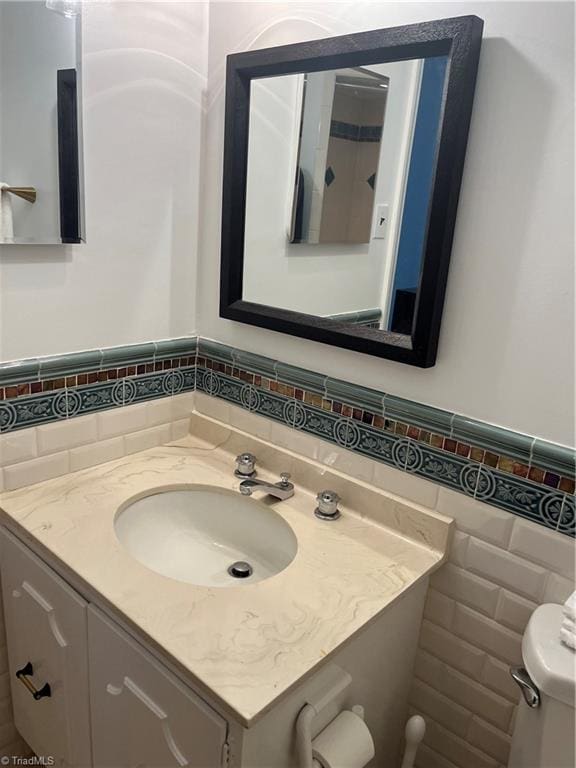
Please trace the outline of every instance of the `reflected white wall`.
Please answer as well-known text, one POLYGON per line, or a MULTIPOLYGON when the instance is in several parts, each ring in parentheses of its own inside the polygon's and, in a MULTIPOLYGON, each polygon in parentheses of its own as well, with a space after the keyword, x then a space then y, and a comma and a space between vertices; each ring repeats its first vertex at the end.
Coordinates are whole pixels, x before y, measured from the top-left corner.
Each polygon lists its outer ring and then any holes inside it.
POLYGON ((57 70, 74 68, 76 64, 76 19, 68 19, 47 9, 44 2, 1 2, 0 30, 0 180, 15 186, 30 186, 36 188, 38 197, 34 205, 12 195, 14 237, 35 240, 56 240, 60 238, 58 163, 57 70))
POLYGON ((0 246, 0 361, 195 333, 195 282, 201 165, 202 99, 206 81, 208 4, 204 3, 85 3, 83 21, 84 65, 84 145, 86 188, 86 246, 0 246))

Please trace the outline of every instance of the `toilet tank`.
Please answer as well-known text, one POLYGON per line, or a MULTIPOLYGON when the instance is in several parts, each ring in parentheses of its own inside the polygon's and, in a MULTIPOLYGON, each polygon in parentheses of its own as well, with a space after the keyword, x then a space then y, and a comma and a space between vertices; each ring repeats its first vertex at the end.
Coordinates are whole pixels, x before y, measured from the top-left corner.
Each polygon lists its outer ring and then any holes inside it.
MULTIPOLYGON (((575 768, 575 701, 576 679, 576 653, 562 644, 559 637, 563 614, 561 605, 547 604, 541 606, 532 614, 524 635, 522 647, 523 662, 528 682, 532 682, 539 695, 539 705, 531 707, 524 696, 520 698, 514 729, 508 768, 575 768)), ((530 690, 526 689, 526 698, 531 699, 530 690)))

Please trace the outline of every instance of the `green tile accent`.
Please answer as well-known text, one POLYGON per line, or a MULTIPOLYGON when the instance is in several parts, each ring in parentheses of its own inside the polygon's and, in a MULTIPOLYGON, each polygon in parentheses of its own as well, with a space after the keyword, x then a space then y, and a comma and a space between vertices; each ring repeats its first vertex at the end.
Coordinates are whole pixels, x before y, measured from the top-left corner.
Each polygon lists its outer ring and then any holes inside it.
POLYGON ((233 354, 234 365, 247 371, 265 376, 272 379, 276 378, 276 361, 263 356, 240 350, 234 349, 233 354))
POLYGON ((195 355, 197 350, 197 337, 183 337, 178 339, 165 340, 154 342, 155 346, 155 360, 163 360, 195 355))
POLYGON ((380 309, 374 308, 376 309, 367 309, 328 315, 324 316, 325 319, 330 319, 338 322, 355 324, 378 323, 383 315, 380 309))
POLYGON ((198 354, 203 357, 208 357, 214 360, 232 365, 234 364, 234 348, 205 339, 199 339, 198 348, 198 354))
POLYGON ((326 376, 324 375, 296 367, 289 364, 278 362, 276 366, 277 377, 280 382, 314 393, 323 395, 325 391, 326 376))
POLYGON ((331 378, 326 378, 326 399, 339 401, 345 404, 354 405, 362 409, 379 415, 383 414, 384 393, 380 392, 354 384, 331 378))
POLYGON ((572 478, 576 472, 576 455, 574 450, 570 448, 538 439, 536 439, 532 449, 532 464, 554 470, 572 478))
POLYGON ((208 340, 199 340, 200 355, 219 363, 206 372, 187 362, 195 356, 199 341, 194 336, 175 339, 0 364, 0 387, 6 399, 0 401, 0 433, 8 432, 85 413, 192 390, 196 388, 336 444, 452 488, 573 537, 574 533, 573 483, 576 465, 576 452, 569 448, 400 398, 208 340), (182 366, 142 366, 137 374, 124 379, 125 372, 118 369, 158 360, 175 360, 187 358, 182 366), (364 410, 363 416, 347 411, 340 403, 364 410), (224 376, 224 365, 234 366, 234 376, 224 376), (76 387, 76 375, 89 373, 76 387), (254 373, 263 375, 262 382, 253 380, 254 373))
POLYGON ((79 373, 83 373, 100 370, 102 366, 102 350, 89 350, 80 352, 48 357, 40 359, 40 378, 43 380, 64 377, 79 373))
POLYGON ((447 436, 451 436, 453 413, 386 394, 384 398, 384 407, 385 417, 423 428, 427 430, 447 436))
POLYGON ((515 458, 526 463, 530 462, 531 451, 534 438, 509 430, 461 416, 456 415, 453 420, 453 436, 463 442, 467 442, 505 456, 515 458))
POLYGON ((38 379, 39 371, 39 361, 36 357, 32 359, 27 359, 10 362, 0 363, 0 386, 33 381, 38 379))
POLYGON ((154 342, 102 349, 102 368, 106 369, 123 367, 140 364, 147 361, 153 361, 156 349, 154 342))

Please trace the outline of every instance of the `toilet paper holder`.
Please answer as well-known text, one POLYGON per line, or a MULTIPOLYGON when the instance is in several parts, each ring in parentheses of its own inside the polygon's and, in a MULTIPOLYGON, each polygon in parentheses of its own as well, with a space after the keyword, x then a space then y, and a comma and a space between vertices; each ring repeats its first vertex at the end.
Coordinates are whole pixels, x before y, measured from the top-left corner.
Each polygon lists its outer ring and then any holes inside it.
MULTIPOLYGON (((317 760, 314 755, 313 723, 316 717, 331 704, 334 705, 336 697, 340 694, 353 682, 349 674, 338 667, 334 666, 332 678, 318 696, 308 696, 307 702, 299 713, 295 725, 298 760, 299 768, 320 768, 324 763, 317 760)), ((402 768, 413 768, 415 758, 418 747, 424 736, 426 728, 425 720, 420 715, 414 715, 408 719, 405 729, 405 749, 402 762, 402 768)), ((348 713, 364 721, 364 707, 355 704, 348 713)), ((338 715, 314 738, 318 741, 330 726, 338 720, 338 715)), ((365 764, 371 760, 374 755, 374 746, 372 741, 371 748, 371 755, 366 753, 366 746, 364 746, 366 760, 365 764)), ((356 758, 356 753, 352 758, 353 763, 356 758)), ((373 740, 367 731, 368 739, 373 740)), ((363 736, 364 743, 367 737, 363 736)))
MULTIPOLYGON (((330 705, 334 705, 336 697, 349 687, 352 681, 351 675, 338 667, 333 666, 332 680, 328 680, 326 686, 316 695, 308 696, 307 702, 299 713, 296 722, 296 739, 299 764, 299 768, 320 768, 325 765, 324 761, 315 757, 314 746, 330 729, 335 723, 339 728, 341 717, 347 712, 348 717, 354 716, 364 721, 364 708, 357 704, 349 710, 340 711, 338 715, 326 725, 324 729, 313 739, 313 725, 315 718, 330 705)), ((373 743, 370 734, 362 723, 364 741, 366 750, 366 736, 368 741, 367 749, 372 753, 365 756, 369 759, 374 756, 373 743)))

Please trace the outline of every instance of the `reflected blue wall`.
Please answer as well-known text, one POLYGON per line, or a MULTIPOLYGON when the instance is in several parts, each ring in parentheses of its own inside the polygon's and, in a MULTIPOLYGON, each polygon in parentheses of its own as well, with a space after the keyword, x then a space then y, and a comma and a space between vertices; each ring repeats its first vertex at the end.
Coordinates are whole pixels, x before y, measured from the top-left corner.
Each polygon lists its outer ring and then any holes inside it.
POLYGON ((393 297, 388 325, 390 327, 398 289, 415 290, 418 284, 427 226, 428 206, 435 165, 438 128, 441 117, 443 93, 447 62, 447 56, 426 58, 423 68, 421 85, 404 205, 393 288, 393 297))

